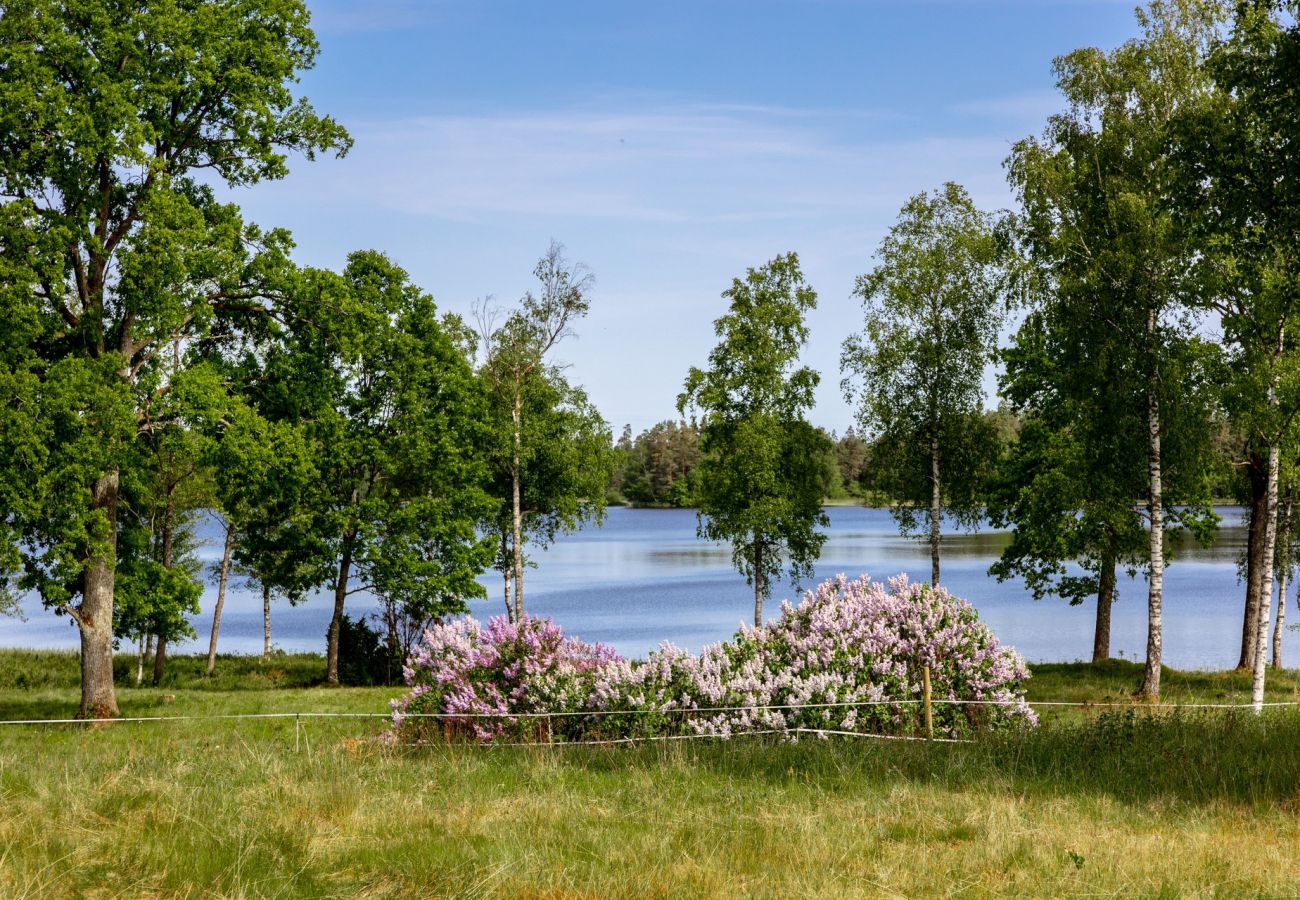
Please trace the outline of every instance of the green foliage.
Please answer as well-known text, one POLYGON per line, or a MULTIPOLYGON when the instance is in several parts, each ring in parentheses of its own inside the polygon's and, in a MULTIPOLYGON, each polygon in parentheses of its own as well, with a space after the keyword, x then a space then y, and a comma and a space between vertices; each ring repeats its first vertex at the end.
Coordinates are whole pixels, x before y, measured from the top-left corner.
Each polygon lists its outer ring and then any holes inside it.
POLYGON ((692 423, 664 421, 641 433, 634 442, 626 435, 626 447, 619 448, 623 455, 620 465, 611 481, 611 489, 636 506, 660 506, 687 508, 696 506, 698 490, 697 468, 701 458, 699 429, 692 423))
POLYGON ((493 327, 494 310, 481 309, 481 337, 484 353, 478 373, 488 397, 490 492, 498 504, 481 521, 495 547, 496 566, 514 586, 514 598, 506 597, 508 610, 513 620, 523 616, 523 570, 528 563, 525 544, 547 547, 558 534, 576 531, 584 522, 602 520, 616 459, 609 427, 581 387, 568 382, 561 367, 548 363, 548 356, 559 342, 572 335, 573 323, 587 314, 594 278, 585 266, 568 262, 560 245, 553 242, 533 270, 540 287, 536 294, 530 291, 499 327, 493 327))
POLYGON ((11 579, 21 556, 22 586, 39 591, 46 604, 75 616, 95 662, 82 711, 114 712, 111 684, 103 684, 111 633, 119 485, 128 495, 139 487, 143 438, 180 421, 193 428, 200 407, 211 407, 214 385, 195 364, 273 319, 289 279, 288 235, 244 223, 235 205, 218 202, 211 180, 233 187, 285 176, 289 154, 344 153, 351 142, 343 128, 294 95, 296 74, 312 65, 318 48, 300 0, 248 0, 238 3, 122 3, 117 0, 22 0, 6 5, 0 24, 0 230, 0 304, 12 336, 0 341, 0 406, 6 410, 0 476, 4 498, 0 571, 11 579))
POLYGON ((828 437, 805 420, 819 376, 811 368, 797 367, 799 351, 808 337, 804 316, 815 307, 816 293, 805 283, 796 255, 791 252, 737 278, 723 295, 730 303, 729 312, 715 321, 715 332, 720 340, 709 356, 710 369, 691 368, 678 401, 679 413, 689 406, 701 412, 698 533, 703 538, 731 542, 734 565, 756 589, 756 625, 761 617, 761 599, 770 595, 771 579, 785 561, 792 579, 809 577, 826 536, 815 529, 828 523, 822 510, 824 459, 831 446, 828 437))
POLYGON ((290 509, 291 517, 242 547, 240 558, 257 577, 293 596, 304 585, 332 580, 336 595, 335 634, 347 594, 363 589, 419 619, 465 610, 467 599, 484 595, 475 578, 491 560, 492 544, 476 531, 476 525, 494 505, 484 489, 488 472, 484 455, 486 402, 463 351, 459 321, 439 319, 432 298, 410 283, 406 272, 375 251, 352 253, 342 274, 310 270, 296 301, 294 327, 268 355, 255 402, 270 420, 287 424, 278 432, 285 448, 296 452, 300 434, 308 455, 287 465, 272 465, 250 483, 253 488, 287 472, 298 482, 282 504, 263 505, 262 510, 290 509))
POLYGON ((1223 370, 1215 347, 1195 335, 1182 303, 1201 288, 1193 275, 1195 250, 1169 207, 1177 189, 1168 158, 1169 122, 1206 87, 1202 59, 1220 7, 1215 3, 1155 4, 1142 17, 1147 34, 1108 54, 1086 48, 1056 59, 1058 86, 1070 108, 1052 117, 1042 137, 1017 143, 1007 165, 1024 210, 1016 225, 1027 256, 1023 277, 1029 310, 1010 347, 1003 354, 1002 394, 1026 419, 1019 441, 1004 460, 990 493, 990 517, 996 525, 1013 527, 1013 540, 991 571, 1001 579, 1021 576, 1036 598, 1054 593, 1076 604, 1099 591, 1118 565, 1136 568, 1148 550, 1146 528, 1136 503, 1148 490, 1147 428, 1151 400, 1158 409, 1165 518, 1208 539, 1217 521, 1210 508, 1218 458, 1213 445, 1216 384, 1223 370), (1080 563, 1085 575, 1067 575, 1067 562, 1080 563))
POLYGON ((344 685, 367 686, 397 684, 402 682, 403 657, 394 651, 394 645, 366 622, 364 617, 354 618, 344 615, 340 621, 339 642, 339 682, 344 685))
POLYGON ((999 448, 995 434, 983 415, 982 377, 996 344, 1006 286, 1001 247, 990 218, 976 209, 964 188, 949 182, 938 192, 912 197, 876 253, 877 267, 858 279, 856 291, 866 310, 865 330, 844 340, 842 357, 845 397, 858 402, 858 422, 875 437, 872 460, 876 485, 901 502, 891 509, 904 534, 920 529, 918 509, 930 507, 938 477, 941 508, 960 523, 973 526, 982 518, 982 484, 999 448))

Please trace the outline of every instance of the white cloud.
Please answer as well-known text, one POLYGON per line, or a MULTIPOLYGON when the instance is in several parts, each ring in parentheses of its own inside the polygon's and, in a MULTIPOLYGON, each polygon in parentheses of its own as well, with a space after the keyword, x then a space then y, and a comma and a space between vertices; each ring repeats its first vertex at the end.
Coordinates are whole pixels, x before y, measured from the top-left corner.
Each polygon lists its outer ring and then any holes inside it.
POLYGON ((821 297, 805 358, 824 374, 815 422, 843 430, 850 414, 838 391, 839 342, 861 323, 859 304, 850 297, 855 276, 869 268, 875 247, 908 197, 952 179, 966 185, 979 205, 994 210, 1010 202, 1001 166, 1009 140, 963 136, 961 116, 925 123, 928 135, 915 136, 916 123, 874 115, 846 116, 826 111, 793 115, 782 109, 636 102, 587 108, 486 115, 443 115, 349 124, 358 142, 345 160, 297 166, 292 177, 241 198, 256 221, 287 225, 300 235, 311 261, 336 266, 346 250, 370 245, 390 252, 447 308, 466 312, 474 298, 492 293, 507 302, 531 286, 529 269, 549 238, 559 238, 598 274, 597 296, 580 341, 564 346, 562 355, 609 419, 641 428, 670 414, 687 366, 703 362, 713 341, 712 320, 724 310, 719 294, 734 277, 784 251, 799 251, 805 272, 821 297))
MULTIPOLYGON (((989 184, 1001 184, 1000 162, 1008 150, 1004 140, 960 137, 897 138, 886 120, 851 123, 832 113, 794 117, 763 109, 696 107, 682 109, 542 112, 487 116, 433 116, 354 125, 357 147, 345 163, 347 192, 403 213, 470 221, 501 215, 613 220, 668 225, 808 221, 896 209, 910 193, 950 180, 974 180, 972 191, 988 193, 989 184)), ((327 178, 341 174, 331 165, 327 178)))

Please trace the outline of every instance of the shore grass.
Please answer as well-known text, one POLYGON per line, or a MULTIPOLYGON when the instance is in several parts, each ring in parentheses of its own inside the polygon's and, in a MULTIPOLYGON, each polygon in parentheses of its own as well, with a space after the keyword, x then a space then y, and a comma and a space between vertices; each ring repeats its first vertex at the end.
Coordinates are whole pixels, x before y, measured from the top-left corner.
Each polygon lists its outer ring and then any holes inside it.
MULTIPOLYGON (((461 745, 395 749, 374 738, 384 723, 370 719, 185 720, 108 726, 0 726, 0 897, 314 897, 1045 896, 1293 896, 1300 892, 1300 714, 1286 709, 1265 712, 1157 711, 1134 706, 1049 719, 1038 731, 957 745, 860 740, 781 742, 760 738, 608 748, 483 748, 461 745)), ((121 689, 122 714, 198 715, 296 711, 383 712, 396 688, 326 688, 261 676, 254 660, 230 660, 227 687, 188 684, 178 657, 176 686, 121 689)), ((1135 685, 1136 666, 1117 664, 1036 666, 1030 697, 1124 703, 1135 685)), ((52 676, 40 687, 16 688, 17 656, 0 651, 0 719, 28 712, 67 714, 76 708, 76 683, 52 676)), ((1248 675, 1167 672, 1166 695, 1187 702, 1237 702, 1249 689, 1248 675)), ((1270 672, 1277 700, 1296 693, 1295 677, 1270 672)), ((298 678, 323 668, 306 656, 298 678)))

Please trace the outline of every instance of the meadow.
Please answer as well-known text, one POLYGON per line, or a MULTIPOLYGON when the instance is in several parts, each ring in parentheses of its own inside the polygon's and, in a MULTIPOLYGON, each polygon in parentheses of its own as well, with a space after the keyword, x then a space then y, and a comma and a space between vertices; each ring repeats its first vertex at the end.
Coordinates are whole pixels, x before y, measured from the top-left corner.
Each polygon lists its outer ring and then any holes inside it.
MULTIPOLYGON (((1123 705, 1139 673, 1132 663, 1036 666, 1029 697, 1115 703, 1115 708, 1050 712, 1036 732, 959 745, 853 739, 783 743, 757 738, 604 748, 484 748, 459 744, 393 749, 374 739, 385 723, 376 719, 208 719, 87 726, 0 726, 0 897, 221 897, 614 896, 1289 896, 1300 892, 1300 713, 1277 708, 1258 718, 1247 712, 1148 711, 1123 705)), ((222 658, 216 679, 205 679, 200 658, 177 657, 161 688, 122 688, 122 715, 213 715, 301 711, 382 712, 399 688, 320 688, 320 657, 222 658)), ((77 706, 75 656, 46 652, 0 651, 0 718, 62 717, 77 706)), ((1250 689, 1246 675, 1166 671, 1167 699, 1182 702, 1242 702, 1250 689)), ((1275 700, 1297 698, 1300 682, 1288 671, 1270 679, 1275 700)))

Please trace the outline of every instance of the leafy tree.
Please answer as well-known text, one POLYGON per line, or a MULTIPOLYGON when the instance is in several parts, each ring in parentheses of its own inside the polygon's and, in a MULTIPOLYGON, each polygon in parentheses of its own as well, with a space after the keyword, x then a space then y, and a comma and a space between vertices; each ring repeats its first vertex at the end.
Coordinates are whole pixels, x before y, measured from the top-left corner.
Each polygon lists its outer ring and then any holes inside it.
MULTIPOLYGON (((1002 392, 1025 416, 1019 439, 1002 461, 990 487, 989 514, 994 525, 1013 528, 1011 541, 990 571, 1001 580, 1021 576, 1036 599, 1052 593, 1076 605, 1093 595, 1097 597, 1093 661, 1109 658, 1111 610, 1117 594, 1117 568, 1140 566, 1148 549, 1147 532, 1133 500, 1145 491, 1144 402, 1139 389, 1119 390, 1105 353, 1098 353, 1097 341, 1082 339, 1091 331, 1087 303, 1072 304, 1066 296, 1054 296, 1027 316, 1005 358, 1002 392), (1068 574, 1065 566, 1073 561, 1084 569, 1081 575, 1068 574)), ((1210 424, 1198 415, 1185 422, 1173 418, 1179 410, 1204 413, 1211 403, 1204 371, 1194 365, 1175 381, 1177 395, 1164 404, 1166 490, 1170 497, 1195 499, 1190 506, 1174 508, 1175 520, 1198 526, 1202 535, 1214 524, 1205 505, 1208 499, 1197 432, 1210 424)), ((1165 371, 1175 372, 1175 360, 1169 359, 1165 371)))
POLYGON ((835 442, 835 453, 841 481, 847 493, 851 496, 860 496, 869 473, 868 464, 871 449, 869 443, 861 437, 850 427, 846 433, 835 442))
POLYGON ((97 0, 71 5, 55 0, 23 0, 6 5, 0 24, 0 151, 0 256, 26 258, 24 265, 5 264, 5 301, 27 343, 5 343, 5 407, 16 403, 18 457, 1 461, 0 483, 26 482, 14 504, 4 506, 6 558, 12 564, 14 539, 21 538, 26 586, 38 588, 47 604, 69 613, 81 630, 82 716, 116 715, 111 662, 119 488, 138 436, 151 428, 153 404, 173 386, 162 352, 176 342, 234 332, 271 311, 285 266, 286 236, 244 224, 234 206, 217 202, 210 182, 241 186, 286 175, 288 154, 347 150, 347 132, 292 93, 292 82, 315 59, 317 44, 299 0, 139 4, 97 0))
POLYGON ((733 563, 754 589, 754 623, 761 626, 763 601, 771 592, 771 579, 785 561, 792 579, 809 577, 826 536, 816 529, 829 523, 822 509, 824 460, 830 440, 805 420, 819 377, 811 368, 797 366, 799 353, 808 336, 804 316, 815 307, 816 293, 806 284, 795 253, 788 253, 736 279, 722 296, 730 301, 729 312, 714 322, 719 342, 710 354, 708 369, 691 368, 677 403, 680 414, 689 406, 701 411, 701 462, 699 468, 699 537, 731 542, 733 563))
POLYGON ((1259 577, 1254 610, 1248 593, 1243 659, 1252 665, 1254 702, 1262 704, 1275 562, 1281 462, 1300 406, 1300 382, 1294 328, 1300 309, 1300 110, 1294 76, 1300 63, 1300 28, 1294 19, 1300 9, 1294 1, 1237 3, 1231 33, 1216 42, 1206 67, 1218 90, 1202 92, 1196 104, 1187 104, 1177 130, 1176 170, 1183 176, 1175 210, 1194 226, 1199 240, 1199 272, 1211 287, 1199 295, 1204 306, 1218 316, 1234 373, 1226 403, 1263 459, 1262 547, 1252 570, 1259 577))
MULTIPOLYGON (((244 402, 234 403, 220 424, 217 440, 210 441, 206 464, 216 473, 214 490, 223 532, 222 558, 217 571, 218 588, 209 638, 207 675, 213 675, 226 590, 233 572, 245 575, 250 584, 262 593, 264 618, 263 656, 271 651, 270 599, 274 592, 296 603, 305 599, 309 591, 329 576, 321 560, 327 552, 323 540, 313 532, 308 499, 318 487, 319 476, 303 423, 266 417, 277 415, 276 404, 258 395, 267 386, 266 373, 253 353, 228 373, 244 402), (261 402, 260 410, 249 404, 261 402)), ((279 380, 272 390, 286 386, 279 380)))
POLYGON ((494 430, 490 494, 498 501, 484 525, 496 548, 495 568, 502 573, 507 614, 516 621, 524 614, 521 574, 529 564, 527 546, 548 547, 559 534, 575 532, 585 522, 602 520, 615 461, 609 427, 582 389, 569 384, 557 367, 545 367, 527 380, 519 404, 520 467, 515 467, 514 445, 513 396, 489 389, 489 420, 494 430), (514 487, 519 484, 518 526, 523 544, 515 545, 514 487))
MULTIPOLYGON (((1171 498, 1170 441, 1210 434, 1202 413, 1185 401, 1204 392, 1185 389, 1179 380, 1194 352, 1185 301, 1200 287, 1192 276, 1194 251, 1170 206, 1177 187, 1169 156, 1170 121, 1208 86, 1202 61, 1220 11, 1215 3, 1157 1, 1139 15, 1144 34, 1108 54, 1096 49, 1080 49, 1055 61, 1059 87, 1070 108, 1052 118, 1042 139, 1018 143, 1009 162, 1011 178, 1024 203, 1031 255, 1047 269, 1049 365, 1063 367, 1053 377, 1058 388, 1088 404, 1087 394, 1105 391, 1110 395, 1079 409, 1086 416, 1111 415, 1113 428, 1126 434, 1125 451, 1109 462, 1124 466, 1130 444, 1145 444, 1148 595, 1148 640, 1141 696, 1159 697, 1162 644, 1166 520, 1211 522, 1208 498, 1193 488, 1209 483, 1194 470, 1177 475, 1189 494, 1171 498), (1176 427, 1174 422, 1189 417, 1204 426, 1176 427), (1169 500, 1189 502, 1190 508, 1176 508, 1169 500)), ((1122 472, 1095 485, 1105 494, 1108 483, 1123 484, 1122 472)), ((1194 464, 1199 455, 1188 451, 1180 455, 1194 464)), ((1081 452, 1094 453, 1100 448, 1084 443, 1081 452)), ((1108 509, 1122 502, 1116 497, 1105 501, 1108 509)))
POLYGON ((972 528, 983 516, 981 484, 997 452, 996 434, 983 416, 982 377, 996 345, 1005 282, 999 245, 991 219, 976 209, 963 187, 948 182, 939 192, 911 197, 877 252, 877 267, 858 279, 856 292, 866 309, 866 330, 844 341, 842 360, 845 396, 858 402, 858 422, 876 436, 877 481, 899 502, 890 509, 904 535, 920 532, 918 509, 927 508, 932 584, 940 580, 940 527, 943 512, 972 528))
POLYGON ((645 506, 691 507, 695 505, 697 492, 697 469, 700 460, 699 431, 696 425, 684 422, 663 421, 639 435, 627 451, 617 486, 619 493, 635 504, 645 506))
POLYGON ((249 554, 251 568, 265 584, 282 584, 285 570, 305 572, 315 580, 330 570, 335 603, 328 635, 326 681, 338 684, 338 640, 347 596, 364 590, 420 620, 465 611, 465 599, 484 595, 476 578, 491 561, 492 547, 475 527, 493 506, 487 492, 485 400, 469 364, 467 332, 458 319, 439 319, 432 299, 409 281, 406 272, 377 252, 353 252, 342 274, 309 271, 296 308, 297 327, 282 350, 268 356, 260 406, 271 420, 297 424, 304 428, 319 483, 295 502, 307 527, 300 531, 293 520, 266 536, 270 544, 249 554))
POLYGON ((584 391, 567 383, 559 369, 546 361, 554 348, 573 333, 573 323, 587 314, 594 278, 584 265, 569 263, 560 244, 553 242, 533 270, 540 285, 538 293, 529 292, 498 328, 493 321, 495 312, 485 307, 479 313, 483 356, 480 373, 488 389, 496 433, 505 439, 496 442, 494 495, 507 497, 508 530, 499 514, 485 519, 498 547, 498 565, 506 581, 507 610, 513 622, 524 615, 525 544, 530 540, 546 544, 559 532, 578 527, 581 522, 604 513, 607 486, 615 463, 608 426, 588 401, 584 391))

